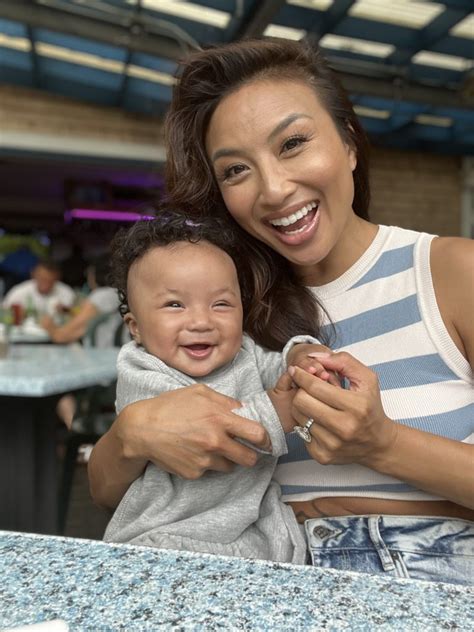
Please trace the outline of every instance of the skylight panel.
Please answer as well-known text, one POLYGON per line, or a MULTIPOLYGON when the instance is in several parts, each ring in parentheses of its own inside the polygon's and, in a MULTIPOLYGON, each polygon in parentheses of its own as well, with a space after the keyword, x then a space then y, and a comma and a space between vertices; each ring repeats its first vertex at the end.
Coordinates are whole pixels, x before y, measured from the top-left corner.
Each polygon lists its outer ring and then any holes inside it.
MULTIPOLYGON (((117 74, 121 74, 125 71, 130 76, 165 85, 172 86, 176 81, 175 77, 170 74, 135 65, 130 65, 126 67, 122 61, 102 57, 92 54, 66 48, 39 41, 36 41, 35 48, 37 54, 45 57, 117 74)), ((25 38, 13 37, 0 33, 0 46, 16 50, 27 52, 31 52, 31 44, 29 40, 25 38)))
POLYGON ((287 4, 292 5, 301 6, 307 8, 324 11, 328 9, 333 4, 333 0, 287 0, 287 4))
POLYGON ((466 58, 442 54, 429 51, 420 51, 412 57, 412 62, 418 64, 442 68, 454 70, 463 72, 468 70, 474 66, 473 61, 466 58))
POLYGON ((433 2, 424 2, 413 0, 358 0, 350 9, 348 13, 353 17, 399 25, 417 29, 423 28, 444 11, 444 5, 433 2))
POLYGON ((165 85, 172 86, 176 83, 176 78, 169 74, 147 68, 141 66, 129 65, 127 68, 127 73, 129 76, 165 85))
POLYGON ((387 110, 381 110, 363 106, 355 105, 354 110, 357 115, 365 117, 381 119, 387 119, 391 116, 391 112, 387 110))
MULTIPOLYGON (((203 6, 183 0, 142 0, 141 5, 143 8, 186 19, 223 29, 227 27, 231 18, 231 14, 227 12, 203 6)), ((136 5, 136 0, 127 0, 128 4, 136 5)))
POLYGON ((377 57, 383 58, 387 57, 393 52, 395 47, 390 44, 386 44, 342 36, 331 34, 325 34, 320 41, 320 45, 326 48, 344 51, 377 57))
POLYGON ((306 30, 297 29, 289 27, 273 24, 269 24, 266 28, 264 32, 264 36, 270 37, 281 38, 291 40, 301 40, 306 34, 306 30))
POLYGON ((35 46, 37 53, 42 56, 101 70, 116 73, 122 73, 124 68, 124 63, 121 61, 109 59, 92 54, 73 50, 66 48, 38 41, 35 46))
POLYGON ((453 123, 453 118, 449 117, 438 116, 425 114, 420 114, 415 117, 415 122, 420 124, 427 125, 431 125, 439 127, 450 127, 453 123))
POLYGON ((9 36, 3 33, 0 33, 0 47, 3 47, 15 50, 26 52, 31 52, 31 44, 30 40, 22 37, 17 37, 9 36))
POLYGON ((470 39, 474 39, 474 14, 471 14, 465 18, 449 30, 450 35, 470 39))

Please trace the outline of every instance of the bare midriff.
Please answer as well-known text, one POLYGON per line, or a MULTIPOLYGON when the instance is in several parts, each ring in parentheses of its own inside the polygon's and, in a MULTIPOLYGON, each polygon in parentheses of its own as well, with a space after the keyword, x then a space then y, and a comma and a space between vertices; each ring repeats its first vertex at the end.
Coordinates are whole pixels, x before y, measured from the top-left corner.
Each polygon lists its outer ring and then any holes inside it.
POLYGON ((390 515, 409 515, 442 516, 464 519, 474 521, 474 510, 467 508, 446 500, 434 501, 408 501, 361 497, 326 497, 305 501, 294 501, 286 503, 292 507, 299 523, 304 523, 305 520, 312 518, 348 515, 386 514, 390 515))

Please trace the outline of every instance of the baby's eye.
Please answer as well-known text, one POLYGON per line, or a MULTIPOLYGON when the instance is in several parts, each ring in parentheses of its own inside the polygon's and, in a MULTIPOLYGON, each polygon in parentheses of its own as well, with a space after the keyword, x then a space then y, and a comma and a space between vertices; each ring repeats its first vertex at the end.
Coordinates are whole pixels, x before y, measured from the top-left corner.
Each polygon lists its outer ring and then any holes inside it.
POLYGON ((165 303, 164 307, 177 308, 181 308, 184 306, 178 301, 170 301, 166 303, 165 303))
POLYGON ((283 143, 282 148, 282 152, 290 151, 296 148, 309 140, 305 136, 301 135, 297 135, 289 138, 283 143))

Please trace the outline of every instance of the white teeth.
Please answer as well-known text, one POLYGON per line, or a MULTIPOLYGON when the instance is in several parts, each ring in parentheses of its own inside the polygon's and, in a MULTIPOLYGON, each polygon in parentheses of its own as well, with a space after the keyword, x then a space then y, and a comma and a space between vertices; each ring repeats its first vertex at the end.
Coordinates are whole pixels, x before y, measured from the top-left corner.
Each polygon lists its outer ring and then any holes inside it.
MULTIPOLYGON (((295 223, 299 220, 306 216, 309 212, 317 206, 317 203, 313 201, 289 216, 269 221, 274 226, 283 226, 287 227, 295 223)), ((299 232, 298 230, 294 232, 299 232)))

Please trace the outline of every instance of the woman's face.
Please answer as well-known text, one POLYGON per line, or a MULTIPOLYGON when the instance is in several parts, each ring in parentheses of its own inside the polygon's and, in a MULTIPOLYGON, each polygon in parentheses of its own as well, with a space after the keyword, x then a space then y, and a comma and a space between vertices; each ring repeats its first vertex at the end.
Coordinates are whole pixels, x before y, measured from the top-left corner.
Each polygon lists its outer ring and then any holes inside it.
POLYGON ((355 216, 352 210, 354 191, 352 172, 356 166, 356 154, 341 138, 330 115, 321 104, 313 89, 300 80, 257 80, 224 97, 211 118, 206 138, 206 149, 225 203, 230 213, 245 230, 273 248, 305 273, 322 261, 342 242, 344 233, 355 216))

